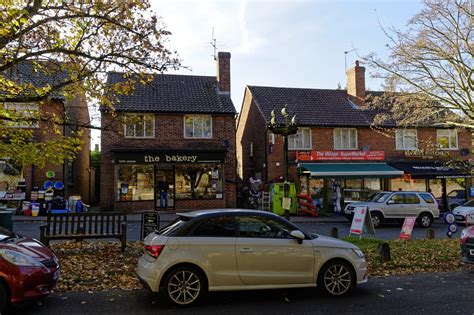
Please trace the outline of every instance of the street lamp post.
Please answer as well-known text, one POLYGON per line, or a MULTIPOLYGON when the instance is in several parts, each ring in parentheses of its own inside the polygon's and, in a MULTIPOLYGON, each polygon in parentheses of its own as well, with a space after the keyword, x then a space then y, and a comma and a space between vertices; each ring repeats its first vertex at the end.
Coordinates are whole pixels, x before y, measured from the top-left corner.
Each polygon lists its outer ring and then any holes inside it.
MULTIPOLYGON (((284 140, 284 166, 285 170, 284 177, 284 194, 285 198, 289 198, 289 193, 288 170, 288 136, 296 134, 298 129, 297 122, 296 113, 289 121, 289 115, 287 109, 287 104, 281 110, 281 115, 284 119, 284 122, 278 122, 274 110, 272 110, 271 115, 271 120, 267 127, 271 131, 275 134, 279 134, 283 136, 284 140)), ((289 220, 289 209, 285 209, 285 217, 289 220)))

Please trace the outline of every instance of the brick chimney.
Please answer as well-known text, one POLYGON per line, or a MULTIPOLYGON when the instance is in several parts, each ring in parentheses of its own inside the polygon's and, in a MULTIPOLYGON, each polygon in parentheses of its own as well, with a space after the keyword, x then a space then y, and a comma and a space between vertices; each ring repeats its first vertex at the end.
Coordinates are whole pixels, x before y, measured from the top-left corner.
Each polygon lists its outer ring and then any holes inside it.
POLYGON ((351 68, 346 71, 347 79, 347 92, 352 102, 359 106, 363 106, 365 103, 365 92, 366 94, 365 85, 365 67, 359 66, 359 62, 360 61, 356 60, 355 67, 351 68))
POLYGON ((217 61, 217 80, 219 84, 219 88, 221 92, 226 92, 230 94, 231 83, 230 70, 230 64, 231 54, 228 52, 218 52, 217 61))

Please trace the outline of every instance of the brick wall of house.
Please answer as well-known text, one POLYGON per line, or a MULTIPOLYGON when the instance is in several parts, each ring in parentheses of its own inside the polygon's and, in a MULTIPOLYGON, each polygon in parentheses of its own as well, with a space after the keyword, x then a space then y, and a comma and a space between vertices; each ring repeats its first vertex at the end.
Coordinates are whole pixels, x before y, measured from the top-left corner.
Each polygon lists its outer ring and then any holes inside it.
POLYGON ((225 198, 221 200, 191 200, 176 200, 176 209, 196 208, 207 208, 208 204, 213 207, 236 207, 236 170, 235 147, 235 120, 233 115, 213 115, 212 121, 213 135, 212 139, 184 139, 184 114, 155 114, 155 137, 151 139, 128 139, 123 137, 123 127, 119 121, 119 114, 114 118, 110 113, 102 112, 101 119, 101 125, 107 127, 101 131, 101 194, 100 203, 102 209, 110 209, 122 211, 134 211, 149 210, 153 208, 153 201, 141 202, 115 202, 116 198, 115 166, 112 162, 113 158, 112 149, 123 148, 150 150, 161 149, 177 150, 182 149, 195 149, 199 151, 210 149, 224 148, 224 141, 227 140, 228 146, 224 168, 225 192, 225 198))
MULTIPOLYGON (((415 158, 406 158, 403 150, 396 150, 395 142, 395 138, 386 136, 369 128, 358 128, 358 150, 367 145, 373 151, 385 151, 385 161, 402 161, 418 160, 415 158)), ((278 136, 274 138, 276 142, 273 148, 273 152, 267 154, 268 180, 272 180, 280 176, 284 176, 284 170, 283 137, 278 136)), ((312 135, 312 150, 334 150, 333 137, 334 128, 312 128, 311 137, 312 135)), ((458 131, 458 150, 448 150, 449 154, 452 159, 458 159, 467 160, 472 158, 472 153, 465 155, 461 155, 460 150, 466 148, 471 151, 471 133, 468 131, 458 131)), ((420 144, 419 149, 423 148, 423 144, 436 142, 436 128, 420 128, 417 132, 418 140, 420 144)), ((296 158, 296 151, 289 150, 290 179, 296 174, 295 160, 296 158)))
POLYGON ((237 145, 238 176, 241 180, 246 181, 251 177, 255 177, 256 172, 262 174, 262 179, 266 181, 265 174, 265 166, 264 168, 267 140, 265 122, 260 112, 255 104, 248 104, 254 100, 250 97, 250 91, 247 87, 245 92, 247 97, 244 97, 244 103, 239 118, 239 122, 240 128, 237 129, 236 137, 237 145), (251 141, 253 144, 253 156, 251 156, 250 151, 251 141))

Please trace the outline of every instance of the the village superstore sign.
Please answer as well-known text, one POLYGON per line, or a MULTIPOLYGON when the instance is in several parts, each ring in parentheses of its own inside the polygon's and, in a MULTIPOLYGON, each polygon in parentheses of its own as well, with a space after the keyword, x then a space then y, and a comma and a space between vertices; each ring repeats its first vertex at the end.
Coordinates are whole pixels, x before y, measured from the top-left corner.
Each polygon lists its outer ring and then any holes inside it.
POLYGON ((163 164, 202 163, 223 163, 225 159, 225 152, 114 152, 114 163, 121 164, 163 164))
POLYGON ((354 150, 346 151, 317 151, 314 150, 310 151, 297 151, 297 161, 309 161, 332 160, 357 161, 384 161, 385 157, 384 151, 358 151, 354 150))

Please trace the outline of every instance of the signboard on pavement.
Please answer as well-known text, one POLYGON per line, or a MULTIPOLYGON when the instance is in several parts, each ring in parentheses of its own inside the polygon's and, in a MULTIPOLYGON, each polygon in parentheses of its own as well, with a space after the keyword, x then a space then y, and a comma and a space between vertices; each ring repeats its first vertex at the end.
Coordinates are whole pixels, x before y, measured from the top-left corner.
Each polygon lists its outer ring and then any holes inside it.
POLYGON ((159 229, 160 222, 160 218, 158 213, 156 212, 144 212, 142 214, 141 229, 141 233, 142 239, 145 239, 147 235, 155 231, 155 229, 159 229))
POLYGON ((375 236, 375 230, 373 225, 371 216, 368 207, 355 207, 354 211, 354 215, 350 229, 349 237, 352 234, 357 234, 361 238, 363 234, 367 234, 375 236))
POLYGON ((405 218, 400 234, 399 238, 402 239, 411 239, 411 237, 415 222, 416 222, 416 217, 405 217, 405 218))

